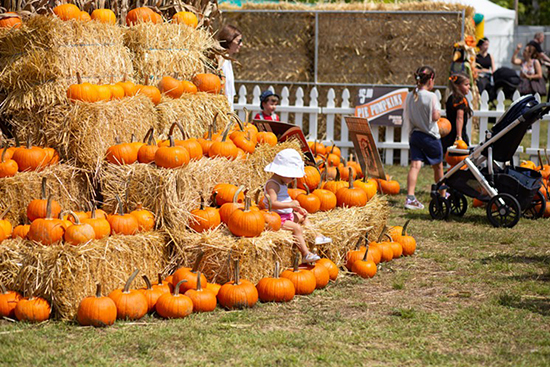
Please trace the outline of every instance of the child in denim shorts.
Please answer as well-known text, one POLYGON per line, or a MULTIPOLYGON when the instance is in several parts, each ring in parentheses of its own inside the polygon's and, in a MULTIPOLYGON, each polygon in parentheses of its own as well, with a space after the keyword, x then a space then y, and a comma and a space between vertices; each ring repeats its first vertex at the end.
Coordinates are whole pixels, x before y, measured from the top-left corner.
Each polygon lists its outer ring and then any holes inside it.
POLYGON ((407 197, 405 203, 405 209, 424 209, 424 205, 420 203, 415 196, 415 188, 419 172, 424 162, 432 166, 435 182, 439 181, 443 176, 443 151, 437 121, 440 117, 440 105, 436 95, 431 91, 434 86, 435 71, 429 66, 421 66, 414 74, 417 86, 414 91, 410 92, 407 96, 404 106, 404 124, 408 124, 410 130, 409 145, 410 143, 411 164, 407 179, 407 197))

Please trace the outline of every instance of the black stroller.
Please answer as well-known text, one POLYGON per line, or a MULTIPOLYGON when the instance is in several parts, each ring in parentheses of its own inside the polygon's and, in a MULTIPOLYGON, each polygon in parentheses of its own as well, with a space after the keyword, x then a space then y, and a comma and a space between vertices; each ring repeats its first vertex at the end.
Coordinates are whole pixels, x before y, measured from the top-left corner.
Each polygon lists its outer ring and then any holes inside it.
POLYGON ((546 205, 546 200, 539 192, 542 182, 540 173, 532 170, 505 164, 513 161, 513 157, 527 130, 538 120, 550 110, 550 103, 538 103, 532 95, 527 95, 516 101, 486 134, 486 139, 475 148, 465 149, 448 148, 449 154, 468 155, 465 159, 449 170, 440 181, 432 186, 429 210, 431 217, 435 219, 446 219, 451 214, 463 217, 467 209, 467 201, 465 196, 476 198, 486 203, 486 211, 489 222, 496 227, 514 227, 522 216, 535 219, 543 215, 546 205), (438 192, 442 189, 447 189, 450 195, 447 199, 438 192))

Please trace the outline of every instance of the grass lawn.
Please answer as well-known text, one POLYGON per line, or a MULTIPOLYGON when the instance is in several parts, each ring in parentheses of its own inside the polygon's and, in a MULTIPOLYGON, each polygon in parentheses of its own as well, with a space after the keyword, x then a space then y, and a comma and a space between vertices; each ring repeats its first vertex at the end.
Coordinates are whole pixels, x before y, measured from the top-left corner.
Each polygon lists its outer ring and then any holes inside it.
MULTIPOLYGON (((285 305, 259 304, 252 310, 228 312, 221 310, 208 314, 193 315, 183 320, 166 321, 149 316, 137 322, 118 322, 112 327, 104 329, 83 328, 70 323, 48 322, 38 325, 0 321, 0 366, 38 365, 43 366, 164 366, 231 365, 274 366, 427 366, 549 366, 550 359, 550 220, 529 221, 522 219, 514 229, 494 229, 488 223, 483 210, 470 208, 464 217, 444 222, 431 222, 427 209, 419 212, 407 212, 402 209, 404 198, 402 194, 389 200, 393 206, 390 224, 402 225, 407 218, 413 219, 409 230, 419 242, 415 256, 395 260, 382 265, 374 278, 367 280, 345 274, 326 288, 306 297, 300 297, 285 305)), ((423 168, 417 192, 421 201, 428 204, 431 169, 423 168)), ((387 167, 387 171, 404 186, 407 169, 403 167, 387 167)))

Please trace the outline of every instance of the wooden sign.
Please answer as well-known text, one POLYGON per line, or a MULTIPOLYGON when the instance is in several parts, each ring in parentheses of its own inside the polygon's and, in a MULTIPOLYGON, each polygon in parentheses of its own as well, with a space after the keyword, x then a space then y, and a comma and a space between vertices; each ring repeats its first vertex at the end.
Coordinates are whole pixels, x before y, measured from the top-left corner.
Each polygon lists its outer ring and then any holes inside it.
POLYGON ((355 110, 355 116, 368 119, 371 124, 391 126, 402 126, 402 122, 403 108, 408 91, 408 88, 400 88, 377 86, 367 88, 359 88, 355 110))
POLYGON ((314 162, 314 156, 308 144, 302 129, 298 126, 292 124, 281 122, 276 121, 260 120, 253 120, 253 124, 257 127, 259 132, 265 131, 272 132, 277 136, 278 142, 282 142, 293 139, 296 139, 300 144, 301 149, 305 156, 309 161, 314 162))
POLYGON ((371 131, 369 123, 367 119, 358 117, 346 116, 345 120, 348 127, 350 137, 352 141, 360 164, 364 174, 374 178, 386 179, 386 177, 379 153, 371 131))

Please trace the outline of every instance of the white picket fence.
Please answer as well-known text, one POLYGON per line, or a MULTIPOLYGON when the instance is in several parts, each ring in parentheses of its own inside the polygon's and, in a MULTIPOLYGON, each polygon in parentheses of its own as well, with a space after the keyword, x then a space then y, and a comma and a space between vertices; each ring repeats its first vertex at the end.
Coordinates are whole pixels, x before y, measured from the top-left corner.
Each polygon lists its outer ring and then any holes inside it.
MULTIPOLYGON (((318 106, 318 89, 314 87, 309 91, 310 100, 309 105, 304 105, 304 90, 300 87, 296 90, 294 106, 289 104, 290 94, 287 87, 283 87, 279 94, 281 99, 276 111, 282 121, 288 121, 291 114, 295 124, 303 129, 304 115, 308 115, 308 140, 318 139, 325 144, 330 144, 333 140, 337 146, 341 148, 343 156, 347 158, 349 148, 353 148, 353 144, 349 139, 347 126, 343 117, 355 114, 354 106, 350 106, 350 93, 348 89, 343 89, 340 107, 335 104, 336 96, 333 88, 328 91, 326 106, 318 106), (320 115, 326 115, 326 132, 323 136, 319 136, 318 123, 320 115), (336 123, 340 125, 340 140, 334 140, 336 123)), ((400 164, 404 166, 409 165, 409 134, 407 130, 393 127, 384 127, 384 137, 379 137, 380 127, 372 124, 373 135, 379 149, 382 149, 384 163, 390 165, 394 163, 394 156, 398 154, 400 164), (396 140, 396 133, 401 130, 399 135, 396 140)), ((474 110, 474 117, 479 117, 480 123, 478 141, 485 141, 485 131, 490 127, 488 121, 491 117, 498 119, 505 112, 504 95, 502 91, 498 93, 496 110, 489 110, 487 92, 483 92, 479 110, 474 110)), ((547 128, 547 147, 540 147, 541 124, 549 125, 550 115, 546 115, 542 120, 538 121, 532 126, 531 143, 528 147, 520 146, 516 153, 525 152, 531 156, 537 162, 536 156, 538 151, 547 148, 550 152, 550 128, 547 128)), ((235 111, 244 119, 244 108, 252 112, 252 116, 259 112, 261 88, 257 85, 253 87, 251 102, 247 98, 247 90, 244 85, 239 88, 238 103, 234 104, 235 111)), ((468 136, 472 137, 472 123, 471 118, 467 125, 468 136)), ((513 97, 514 101, 520 97, 519 93, 516 91, 513 97)), ((441 93, 436 91, 437 96, 441 99, 441 93)), ((540 103, 540 97, 537 93, 536 98, 540 103)), ((443 100, 442 106, 446 105, 443 100)), ((271 90, 275 92, 271 86, 271 90)))

